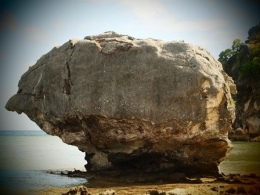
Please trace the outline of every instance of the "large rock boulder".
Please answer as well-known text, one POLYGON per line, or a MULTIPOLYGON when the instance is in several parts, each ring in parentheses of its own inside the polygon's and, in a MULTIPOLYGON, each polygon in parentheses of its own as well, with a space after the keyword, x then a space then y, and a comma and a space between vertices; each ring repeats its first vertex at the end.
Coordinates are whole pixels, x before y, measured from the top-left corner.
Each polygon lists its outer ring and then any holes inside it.
POLYGON ((218 173, 217 167, 231 148, 227 135, 231 127, 233 111, 230 94, 230 87, 232 80, 223 72, 221 64, 217 61, 203 48, 182 42, 168 42, 152 39, 136 39, 132 37, 111 32, 95 36, 88 36, 81 40, 71 40, 60 47, 55 47, 48 53, 42 56, 21 78, 18 92, 8 102, 6 106, 8 110, 24 113, 42 129, 49 134, 59 136, 65 143, 77 146, 80 150, 86 153, 87 171, 95 171, 112 169, 123 170, 132 170, 148 172, 173 171, 218 173))

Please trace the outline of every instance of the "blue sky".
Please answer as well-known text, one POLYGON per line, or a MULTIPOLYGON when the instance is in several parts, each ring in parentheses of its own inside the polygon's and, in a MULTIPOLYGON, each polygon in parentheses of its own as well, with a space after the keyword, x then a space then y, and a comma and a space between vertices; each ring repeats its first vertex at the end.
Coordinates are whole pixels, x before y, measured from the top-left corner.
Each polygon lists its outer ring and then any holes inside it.
POLYGON ((0 130, 37 130, 40 128, 27 118, 24 114, 20 115, 5 110, 4 105, 10 97, 17 92, 17 88, 18 82, 22 74, 28 70, 28 67, 34 65, 41 56, 49 51, 55 46, 61 45, 72 38, 82 39, 88 35, 98 34, 107 31, 112 30, 122 34, 127 34, 136 38, 152 38, 161 39, 167 41, 182 40, 205 48, 216 58, 218 58, 218 54, 226 48, 231 47, 233 39, 238 38, 244 41, 247 39, 247 33, 250 27, 254 26, 260 22, 259 12, 259 5, 253 0, 43 0, 25 0, 21 1, 15 0, 0 0, 0 37, 1 41, 0 50, 0 92, 1 96, 0 103, 0 130))

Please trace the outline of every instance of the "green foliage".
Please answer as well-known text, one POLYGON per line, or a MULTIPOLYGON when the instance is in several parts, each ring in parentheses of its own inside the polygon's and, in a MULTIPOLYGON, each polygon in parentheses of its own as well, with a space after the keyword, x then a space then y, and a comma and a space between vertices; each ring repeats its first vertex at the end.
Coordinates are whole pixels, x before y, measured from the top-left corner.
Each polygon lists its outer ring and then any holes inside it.
POLYGON ((229 48, 224 51, 222 51, 219 55, 219 59, 218 59, 222 64, 224 66, 230 58, 238 53, 239 53, 240 48, 241 44, 242 44, 240 39, 234 39, 233 42, 231 49, 229 48))
POLYGON ((232 52, 235 53, 239 52, 241 44, 241 40, 239 39, 234 39, 233 41, 232 48, 232 52))
POLYGON ((230 49, 226 49, 226 50, 221 52, 219 55, 219 59, 218 60, 223 64, 225 64, 228 60, 231 56, 232 58, 233 53, 232 55, 232 50, 230 49))
POLYGON ((250 81, 255 81, 260 80, 260 45, 251 48, 249 58, 247 62, 245 63, 241 69, 242 78, 247 80, 250 81))
POLYGON ((242 78, 246 79, 250 81, 254 81, 260 78, 260 57, 254 57, 253 59, 244 64, 244 65, 241 70, 242 76, 242 78))
POLYGON ((250 57, 251 59, 257 56, 260 56, 260 46, 255 46, 257 47, 252 48, 250 52, 250 57))

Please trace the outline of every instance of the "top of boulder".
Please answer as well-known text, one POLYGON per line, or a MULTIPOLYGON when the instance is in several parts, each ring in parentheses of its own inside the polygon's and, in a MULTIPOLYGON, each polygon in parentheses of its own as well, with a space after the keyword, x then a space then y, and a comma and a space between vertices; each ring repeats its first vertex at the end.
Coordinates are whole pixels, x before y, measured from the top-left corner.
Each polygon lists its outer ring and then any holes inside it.
POLYGON ((130 36, 126 35, 119 34, 113 31, 107 31, 98 35, 95 35, 87 36, 83 39, 90 40, 94 40, 108 38, 113 38, 126 37, 130 40, 133 40, 134 38, 130 36))

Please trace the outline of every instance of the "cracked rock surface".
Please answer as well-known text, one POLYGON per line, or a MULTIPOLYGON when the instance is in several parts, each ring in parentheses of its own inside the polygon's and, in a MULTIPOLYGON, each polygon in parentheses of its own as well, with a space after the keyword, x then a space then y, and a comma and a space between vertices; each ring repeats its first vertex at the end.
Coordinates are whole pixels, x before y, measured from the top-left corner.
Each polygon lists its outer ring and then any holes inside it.
POLYGON ((86 153, 87 171, 124 170, 142 171, 148 173, 167 172, 193 172, 218 173, 217 166, 224 158, 231 148, 227 133, 231 128, 233 109, 231 102, 230 89, 233 81, 223 72, 221 64, 212 57, 205 49, 183 42, 168 42, 152 39, 137 39, 110 31, 99 35, 85 37, 83 40, 71 40, 60 47, 55 47, 48 53, 42 56, 20 79, 18 92, 6 103, 6 108, 10 111, 23 112, 43 130, 49 134, 59 136, 65 143, 77 146, 82 151, 86 153))

